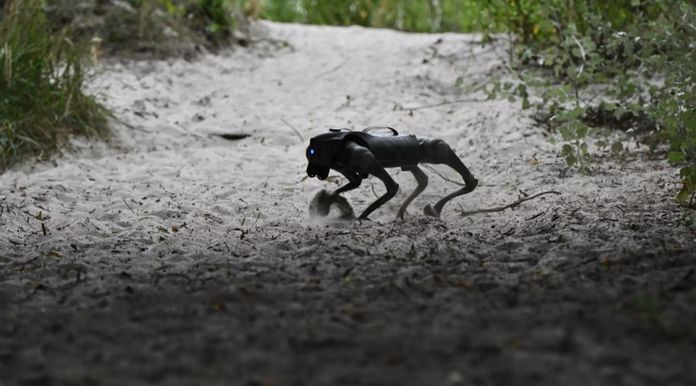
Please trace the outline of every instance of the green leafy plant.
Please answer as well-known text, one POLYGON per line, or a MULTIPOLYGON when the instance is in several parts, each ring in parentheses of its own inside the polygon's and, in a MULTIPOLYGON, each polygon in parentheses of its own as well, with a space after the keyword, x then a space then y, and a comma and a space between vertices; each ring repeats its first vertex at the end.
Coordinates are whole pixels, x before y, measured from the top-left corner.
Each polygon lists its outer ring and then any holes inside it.
POLYGON ((566 143, 562 146, 561 155, 566 161, 567 165, 571 167, 577 164, 582 171, 590 171, 589 163, 591 160, 591 156, 588 150, 588 145, 585 139, 588 135, 589 131, 589 127, 583 123, 578 119, 580 115, 584 113, 584 108, 578 107, 563 114, 565 122, 560 126, 559 130, 562 140, 566 143))
POLYGON ((53 151, 71 135, 106 136, 106 110, 95 101, 93 97, 85 94, 83 90, 87 75, 85 65, 88 51, 70 40, 64 31, 54 34, 50 29, 42 8, 42 0, 10 0, 5 5, 0 27, 0 169, 7 167, 19 159, 34 154, 45 155, 53 151))
POLYGON ((221 45, 231 37, 235 25, 230 8, 230 2, 226 0, 198 0, 185 6, 187 15, 191 15, 190 19, 194 24, 194 28, 196 28, 196 24, 205 31, 208 39, 216 45, 221 45))
MULTIPOLYGON (((561 144, 560 154, 570 167, 577 165, 581 171, 589 171, 590 153, 586 139, 595 126, 626 130, 650 143, 653 149, 660 140, 670 144, 669 160, 680 166, 682 188, 676 198, 692 206, 696 192, 696 73, 694 41, 696 5, 685 0, 664 0, 645 2, 636 0, 611 2, 546 0, 532 3, 519 0, 492 1, 497 13, 508 17, 507 29, 517 37, 511 49, 508 64, 514 81, 497 79, 485 87, 490 96, 504 95, 510 98, 520 98, 524 108, 535 108, 551 129, 559 135, 556 141, 561 144)), ((613 154, 623 154, 624 150, 620 142, 614 142, 610 149, 613 154)))

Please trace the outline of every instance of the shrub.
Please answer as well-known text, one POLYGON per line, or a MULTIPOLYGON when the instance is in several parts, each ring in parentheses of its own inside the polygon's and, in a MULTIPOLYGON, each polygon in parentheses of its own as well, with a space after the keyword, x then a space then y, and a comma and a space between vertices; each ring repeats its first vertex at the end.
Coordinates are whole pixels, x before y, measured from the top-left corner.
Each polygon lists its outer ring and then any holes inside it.
MULTIPOLYGON (((696 15, 696 6, 685 0, 665 0, 646 2, 636 0, 611 2, 550 0, 538 2, 520 0, 494 1, 507 9, 508 27, 518 38, 510 53, 517 81, 496 81, 486 87, 491 97, 501 94, 522 98, 523 108, 535 107, 560 134, 561 152, 569 166, 578 165, 582 171, 589 171, 590 153, 585 139, 593 127, 612 126, 645 136, 649 133, 648 142, 654 144, 656 140, 667 140, 670 145, 669 160, 681 166, 682 188, 677 198, 692 205, 696 189, 696 96, 696 57, 693 36, 696 30, 692 21, 696 15), (531 99, 529 90, 534 90, 539 99, 531 99)), ((617 154, 622 150, 621 143, 614 143, 610 149, 617 154)))
POLYGON ((5 168, 17 160, 29 155, 45 155, 53 151, 71 135, 106 135, 106 111, 94 99, 83 91, 86 76, 85 61, 87 51, 70 40, 64 31, 56 34, 51 32, 44 14, 41 0, 9 0, 5 5, 0 26, 0 169, 5 168))
POLYGON ((197 0, 185 6, 187 15, 192 15, 188 18, 194 30, 201 30, 205 31, 207 39, 216 46, 220 46, 229 40, 232 35, 235 25, 231 10, 231 2, 226 0, 197 0))
POLYGON ((140 59, 179 57, 191 58, 204 49, 215 50, 234 42, 232 38, 236 22, 233 11, 245 1, 241 0, 126 0, 118 1, 70 0, 46 0, 46 13, 53 30, 58 32, 67 26, 71 31, 71 38, 88 40, 96 36, 102 39, 104 52, 108 55, 116 55, 140 59))

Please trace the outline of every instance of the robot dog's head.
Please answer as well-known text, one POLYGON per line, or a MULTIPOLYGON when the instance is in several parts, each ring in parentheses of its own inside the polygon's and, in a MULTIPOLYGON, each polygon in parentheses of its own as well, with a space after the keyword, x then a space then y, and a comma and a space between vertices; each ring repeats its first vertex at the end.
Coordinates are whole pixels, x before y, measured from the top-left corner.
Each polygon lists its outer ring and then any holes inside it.
POLYGON ((349 131, 332 129, 330 132, 312 138, 306 151, 306 155, 309 162, 307 169, 307 173, 309 177, 316 177, 322 180, 326 179, 337 155, 341 147, 343 139, 349 131))
POLYGON ((307 169, 307 173, 309 177, 314 178, 312 177, 316 177, 320 180, 323 180, 327 178, 330 170, 330 169, 331 168, 316 164, 310 162, 308 165, 307 169))

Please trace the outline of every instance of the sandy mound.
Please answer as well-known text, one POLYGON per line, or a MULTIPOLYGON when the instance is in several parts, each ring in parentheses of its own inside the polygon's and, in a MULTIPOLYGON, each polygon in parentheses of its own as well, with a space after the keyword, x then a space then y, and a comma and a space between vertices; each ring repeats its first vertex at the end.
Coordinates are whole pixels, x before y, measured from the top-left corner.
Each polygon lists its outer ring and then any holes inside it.
MULTIPOLYGON (((0 373, 7 384, 241 384, 245 385, 356 384, 440 385, 477 384, 688 384, 696 375, 689 361, 696 355, 694 229, 684 225, 675 203, 676 170, 635 150, 624 160, 603 162, 594 176, 566 175, 542 129, 534 127, 517 105, 505 101, 467 102, 425 107, 466 98, 453 84, 460 75, 468 82, 485 80, 500 65, 495 50, 479 45, 477 36, 405 34, 383 30, 266 24, 268 36, 290 43, 285 49, 238 49, 190 63, 178 60, 104 65, 94 86, 116 114, 116 143, 111 147, 89 143, 51 163, 14 169, 0 177, 0 373), (481 183, 479 190, 451 202, 441 220, 424 217, 420 209, 457 187, 431 174, 429 189, 414 202, 404 222, 395 221, 397 207, 415 185, 409 173, 392 172, 404 191, 365 222, 319 224, 309 221, 308 202, 318 190, 338 187, 341 177, 324 182, 306 179, 304 149, 309 138, 331 127, 362 128, 369 125, 389 125, 417 135, 443 138, 454 147, 481 183), (551 189, 561 191, 506 212, 462 217, 456 212, 498 205, 523 195, 551 189), (228 142, 220 134, 250 136, 228 142)), ((384 189, 372 178, 346 196, 358 213, 384 189)), ((449 169, 438 167, 448 178, 457 178, 449 169)))

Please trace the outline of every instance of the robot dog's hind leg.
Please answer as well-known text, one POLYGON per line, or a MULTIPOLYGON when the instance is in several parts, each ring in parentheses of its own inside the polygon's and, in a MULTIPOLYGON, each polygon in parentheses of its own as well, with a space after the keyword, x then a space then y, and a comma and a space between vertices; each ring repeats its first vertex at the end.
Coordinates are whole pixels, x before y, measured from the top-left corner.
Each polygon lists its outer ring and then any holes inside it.
POLYGON ((468 169, 451 148, 444 141, 435 139, 430 139, 421 143, 422 150, 424 154, 424 158, 421 162, 437 164, 445 164, 451 167, 461 175, 465 183, 465 187, 450 194, 438 201, 435 206, 427 205, 424 209, 424 214, 435 217, 440 217, 441 211, 445 204, 455 197, 469 193, 475 189, 478 184, 478 180, 474 177, 468 169))
POLYGON ((414 199, 424 191, 427 186, 428 182, 428 177, 419 167, 415 166, 401 168, 405 171, 410 171, 414 176, 418 184, 416 188, 408 197, 404 202, 400 208, 397 215, 398 219, 403 219, 405 212, 407 208, 414 199))

